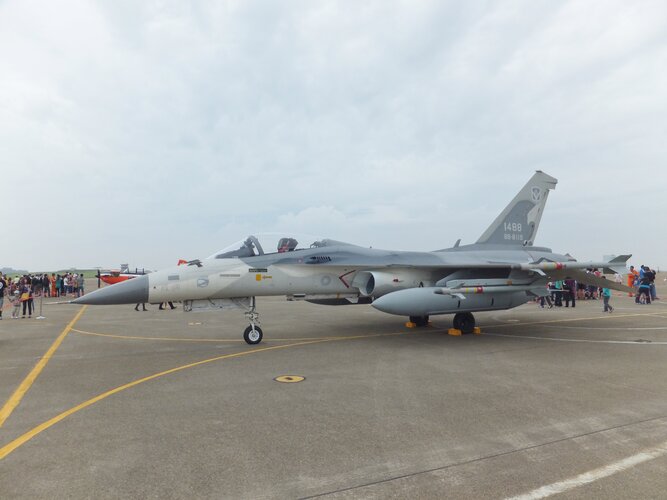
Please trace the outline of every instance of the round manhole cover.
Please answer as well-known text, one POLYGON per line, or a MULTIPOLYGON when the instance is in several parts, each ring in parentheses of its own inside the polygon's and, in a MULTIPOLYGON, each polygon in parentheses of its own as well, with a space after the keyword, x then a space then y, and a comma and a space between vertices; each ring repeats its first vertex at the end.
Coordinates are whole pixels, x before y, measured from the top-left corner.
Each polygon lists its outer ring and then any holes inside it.
POLYGON ((297 375, 283 375, 275 378, 274 379, 275 381, 283 383, 297 383, 302 381, 305 380, 305 377, 297 375))

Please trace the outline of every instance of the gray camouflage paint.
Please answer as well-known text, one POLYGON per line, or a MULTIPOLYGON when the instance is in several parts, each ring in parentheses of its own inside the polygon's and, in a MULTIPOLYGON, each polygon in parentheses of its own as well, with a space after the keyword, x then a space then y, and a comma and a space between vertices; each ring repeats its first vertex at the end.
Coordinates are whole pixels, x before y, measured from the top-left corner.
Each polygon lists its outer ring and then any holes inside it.
MULTIPOLYGON (((555 188, 557 180, 538 170, 483 234, 476 243, 430 252, 411 252, 371 249, 324 239, 321 246, 282 253, 268 253, 251 257, 211 258, 191 265, 174 267, 98 290, 73 301, 77 304, 127 304, 141 302, 190 301, 276 295, 309 299, 321 304, 340 304, 342 297, 355 304, 359 297, 372 297, 374 307, 389 313, 412 316, 424 316, 457 312, 505 309, 518 306, 532 297, 543 295, 548 281, 570 277, 585 283, 597 284, 595 277, 582 271, 585 267, 603 267, 606 263, 578 263, 570 257, 533 244, 550 190, 555 188), (465 300, 439 292, 455 279, 457 283, 473 282, 490 286, 521 281, 524 288, 513 293, 492 292, 477 296, 467 295, 465 300), (521 265, 541 262, 561 262, 567 264, 567 269, 541 270, 520 270, 521 265)), ((606 287, 626 291, 627 287, 606 280, 606 287)))

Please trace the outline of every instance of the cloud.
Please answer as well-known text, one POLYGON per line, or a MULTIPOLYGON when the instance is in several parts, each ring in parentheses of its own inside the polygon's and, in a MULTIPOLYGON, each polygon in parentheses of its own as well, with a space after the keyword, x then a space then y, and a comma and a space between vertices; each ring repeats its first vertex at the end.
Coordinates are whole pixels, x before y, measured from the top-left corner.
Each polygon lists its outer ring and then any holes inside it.
POLYGON ((559 249, 563 241, 575 255, 612 253, 617 246, 645 254, 644 261, 660 263, 663 242, 643 215, 627 206, 648 197, 657 211, 665 209, 661 192, 667 178, 664 168, 667 71, 662 63, 667 55, 662 26, 667 10, 662 2, 419 2, 367 2, 354 7, 338 2, 216 2, 100 3, 71 0, 49 5, 13 0, 0 4, 0 162, 6 207, 21 207, 4 225, 19 245, 2 249, 0 264, 35 268, 77 265, 116 265, 120 260, 147 267, 162 267, 180 256, 206 255, 247 233, 295 225, 322 235, 378 246, 415 249, 441 248, 460 238, 473 242, 536 168, 544 170, 562 181, 551 198, 538 239, 559 249), (37 232, 58 251, 31 244, 37 232), (590 227, 599 228, 608 238, 590 240, 590 227), (617 227, 632 228, 636 237, 629 241, 617 227))

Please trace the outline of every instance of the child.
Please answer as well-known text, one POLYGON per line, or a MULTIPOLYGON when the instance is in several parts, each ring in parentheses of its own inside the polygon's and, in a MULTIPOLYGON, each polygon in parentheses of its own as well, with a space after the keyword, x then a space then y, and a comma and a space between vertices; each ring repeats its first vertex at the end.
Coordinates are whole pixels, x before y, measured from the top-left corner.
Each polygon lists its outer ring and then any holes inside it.
POLYGON ((19 317, 19 312, 21 304, 20 297, 20 293, 17 289, 16 291, 14 291, 13 295, 10 299, 10 301, 13 306, 13 308, 11 318, 14 319, 18 319, 19 317))
MULTIPOLYGON (((602 288, 602 295, 604 303, 604 307, 603 312, 607 312, 611 313, 613 312, 613 308, 609 303, 609 301, 611 297, 611 292, 609 288, 602 288)), ((603 277, 604 280, 607 277, 603 277)))

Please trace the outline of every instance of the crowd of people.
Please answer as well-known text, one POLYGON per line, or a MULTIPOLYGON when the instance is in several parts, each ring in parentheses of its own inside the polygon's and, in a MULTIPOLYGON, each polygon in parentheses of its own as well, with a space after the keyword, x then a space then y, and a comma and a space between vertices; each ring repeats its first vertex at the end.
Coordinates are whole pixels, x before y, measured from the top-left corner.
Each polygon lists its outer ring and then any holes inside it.
MULTIPOLYGON (((548 294, 538 299, 539 307, 571 307, 576 307, 576 300, 597 300, 602 299, 604 303, 603 312, 612 312, 613 308, 609 302, 612 296, 611 291, 608 287, 591 285, 580 283, 572 279, 566 279, 547 283, 548 294)), ((655 283, 656 272, 643 264, 638 272, 632 265, 627 275, 627 285, 636 291, 628 293, 630 297, 634 297, 637 304, 650 304, 653 300, 658 300, 655 283)), ((585 270, 599 278, 606 279, 598 269, 593 268, 585 270)), ((614 281, 619 284, 623 283, 623 275, 615 274, 614 281)))
POLYGON ((39 297, 61 297, 72 296, 79 297, 84 294, 85 281, 83 273, 48 274, 44 273, 35 275, 25 275, 16 278, 6 277, 0 273, 0 321, 2 317, 2 311, 5 296, 7 296, 12 306, 11 319, 26 318, 31 318, 34 310, 34 298, 39 297))
MULTIPOLYGON (((656 272, 648 266, 640 265, 640 271, 636 270, 634 266, 630 266, 630 270, 627 277, 627 285, 635 289, 635 302, 639 304, 649 304, 653 301, 660 299, 657 296, 655 282, 656 272)), ((632 296, 632 292, 628 295, 632 296)))

